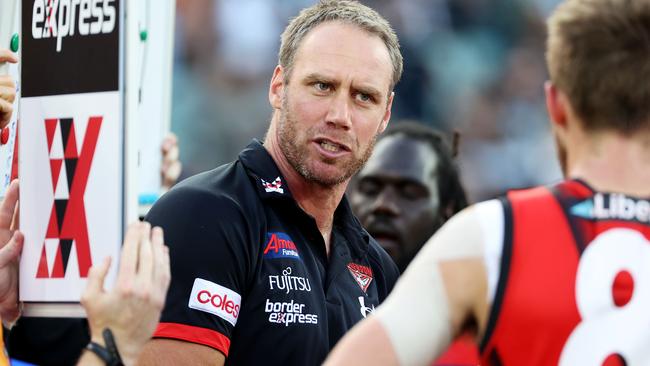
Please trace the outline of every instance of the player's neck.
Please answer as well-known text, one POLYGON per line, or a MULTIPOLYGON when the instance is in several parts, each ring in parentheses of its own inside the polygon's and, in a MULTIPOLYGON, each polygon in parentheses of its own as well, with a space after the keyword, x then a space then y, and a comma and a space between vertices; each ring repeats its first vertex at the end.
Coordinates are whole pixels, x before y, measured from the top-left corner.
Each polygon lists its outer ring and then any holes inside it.
POLYGON ((274 160, 285 180, 294 198, 299 206, 308 214, 313 217, 325 241, 327 251, 329 254, 329 240, 331 233, 334 213, 340 202, 344 194, 349 180, 341 184, 330 186, 324 186, 307 180, 295 170, 285 157, 281 150, 273 126, 268 133, 264 145, 267 150, 274 160))
POLYGON ((618 192, 640 197, 650 197, 650 143, 650 134, 638 134, 631 137, 627 137, 612 133, 600 133, 590 138, 583 144, 581 149, 575 153, 569 174, 570 177, 578 177, 584 179, 597 190, 618 192))

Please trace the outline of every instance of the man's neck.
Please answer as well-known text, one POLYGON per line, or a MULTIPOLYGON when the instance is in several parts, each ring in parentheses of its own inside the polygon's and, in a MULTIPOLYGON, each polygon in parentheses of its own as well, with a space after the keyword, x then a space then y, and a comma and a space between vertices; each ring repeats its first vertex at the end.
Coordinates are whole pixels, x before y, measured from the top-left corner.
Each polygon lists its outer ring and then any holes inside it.
POLYGON ((650 134, 640 134, 628 137, 612 133, 600 133, 592 135, 587 142, 581 145, 581 150, 577 151, 570 166, 569 176, 584 179, 597 190, 623 193, 639 197, 650 197, 650 143, 650 134))
POLYGON ((349 180, 334 186, 324 186, 306 179, 296 171, 288 161, 281 149, 273 128, 270 128, 268 135, 264 145, 267 150, 275 162, 283 176, 294 198, 299 206, 308 214, 314 218, 325 243, 326 251, 329 256, 330 250, 330 240, 333 223, 334 213, 342 199, 349 180))

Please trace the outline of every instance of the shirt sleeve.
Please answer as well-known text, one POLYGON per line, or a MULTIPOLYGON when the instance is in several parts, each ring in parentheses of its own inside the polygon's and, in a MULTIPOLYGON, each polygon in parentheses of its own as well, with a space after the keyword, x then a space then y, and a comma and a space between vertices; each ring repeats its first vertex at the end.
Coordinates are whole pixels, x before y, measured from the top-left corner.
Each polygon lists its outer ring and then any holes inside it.
POLYGON ((187 185, 175 188, 162 197, 152 208, 145 220, 164 229, 165 244, 169 247, 171 263, 171 283, 159 325, 153 337, 176 339, 206 345, 218 350, 227 356, 232 332, 236 325, 246 288, 253 270, 254 246, 255 241, 247 219, 237 201, 228 196, 187 185))

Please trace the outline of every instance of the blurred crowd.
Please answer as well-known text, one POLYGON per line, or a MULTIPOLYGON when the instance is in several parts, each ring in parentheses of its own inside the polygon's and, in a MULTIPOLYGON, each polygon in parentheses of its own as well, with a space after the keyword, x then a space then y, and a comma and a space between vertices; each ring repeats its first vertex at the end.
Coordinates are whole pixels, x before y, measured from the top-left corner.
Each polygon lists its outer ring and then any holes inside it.
MULTIPOLYGON (((507 189, 552 183, 560 179, 560 171, 556 160, 544 106, 543 84, 547 77, 544 62, 544 19, 559 1, 555 0, 368 0, 362 1, 376 9, 391 22, 399 36, 405 60, 404 76, 397 87, 392 120, 415 119, 450 134, 456 131, 461 135, 458 162, 470 201, 474 202, 500 195, 507 189)), ((316 0, 177 0, 176 40, 172 113, 172 129, 179 137, 185 177, 235 159, 239 151, 254 137, 263 139, 271 113, 267 90, 280 41, 279 35, 290 17, 316 0)))

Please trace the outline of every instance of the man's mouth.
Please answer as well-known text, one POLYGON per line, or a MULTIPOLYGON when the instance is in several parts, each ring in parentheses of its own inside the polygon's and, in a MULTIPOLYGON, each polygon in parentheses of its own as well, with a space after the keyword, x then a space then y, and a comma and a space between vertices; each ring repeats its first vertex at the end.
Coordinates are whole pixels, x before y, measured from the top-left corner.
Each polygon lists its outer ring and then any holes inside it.
POLYGON ((336 144, 326 141, 321 141, 320 144, 321 147, 325 150, 332 152, 337 152, 341 150, 340 146, 336 144))
POLYGON ((335 159, 340 158, 348 154, 351 150, 349 147, 341 143, 324 138, 318 138, 313 141, 317 148, 317 149, 322 156, 327 159, 335 159))
POLYGON ((315 141, 323 150, 335 153, 338 152, 347 152, 352 150, 348 146, 343 143, 338 142, 330 139, 324 138, 316 138, 315 141))
POLYGON ((400 249, 400 241, 398 235, 395 233, 383 230, 377 230, 373 231, 368 231, 371 235, 389 254, 393 255, 393 253, 397 254, 400 249))

